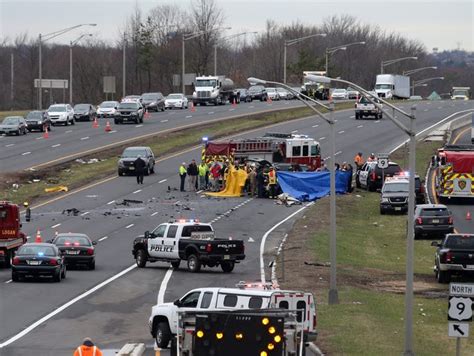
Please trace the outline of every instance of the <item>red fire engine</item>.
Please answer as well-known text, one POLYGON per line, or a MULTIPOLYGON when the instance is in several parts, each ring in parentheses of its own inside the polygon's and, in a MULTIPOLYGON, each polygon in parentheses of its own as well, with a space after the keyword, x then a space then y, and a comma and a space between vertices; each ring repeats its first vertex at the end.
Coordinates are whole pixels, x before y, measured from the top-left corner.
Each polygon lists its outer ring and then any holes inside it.
POLYGON ((6 201, 0 201, 0 266, 9 267, 11 259, 15 251, 26 242, 26 235, 21 231, 20 212, 19 206, 6 201))

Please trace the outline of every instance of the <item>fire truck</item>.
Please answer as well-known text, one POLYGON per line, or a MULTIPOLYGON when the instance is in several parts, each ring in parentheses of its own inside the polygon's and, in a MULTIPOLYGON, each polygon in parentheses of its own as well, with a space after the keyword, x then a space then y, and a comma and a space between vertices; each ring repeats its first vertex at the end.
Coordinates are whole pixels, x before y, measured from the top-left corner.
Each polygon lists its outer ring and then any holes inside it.
POLYGON ((474 148, 470 145, 448 145, 438 151, 435 183, 436 187, 436 193, 439 198, 474 198, 474 148))
POLYGON ((321 167, 320 143, 306 135, 274 133, 266 133, 263 137, 248 139, 243 139, 213 142, 205 140, 205 146, 202 153, 202 161, 209 163, 215 161, 223 161, 228 160, 232 162, 237 161, 241 162, 252 161, 267 161, 272 164, 277 163, 285 163, 303 165, 307 165, 311 171, 321 167))
POLYGON ((0 266, 10 267, 9 266, 14 253, 18 248, 26 242, 26 236, 21 230, 22 225, 20 221, 20 210, 18 205, 5 201, 0 201, 0 266))

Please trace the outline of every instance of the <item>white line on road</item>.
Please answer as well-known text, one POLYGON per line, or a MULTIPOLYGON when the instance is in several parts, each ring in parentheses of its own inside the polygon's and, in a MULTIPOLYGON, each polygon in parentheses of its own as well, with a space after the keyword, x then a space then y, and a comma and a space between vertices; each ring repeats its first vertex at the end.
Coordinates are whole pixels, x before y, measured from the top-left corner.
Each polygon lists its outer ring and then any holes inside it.
POLYGON ((339 151, 335 153, 335 157, 336 156, 342 153, 342 151, 339 151))
POLYGON ((350 116, 350 120, 351 119, 355 118, 355 115, 351 115, 353 116, 350 116))
POLYGON ((164 123, 165 123, 169 121, 168 119, 164 119, 166 120, 162 120, 159 122, 164 123))
POLYGON ((158 214, 158 212, 155 212, 151 214, 152 217, 158 214))
POLYGON ((36 328, 74 304, 88 296, 107 285, 136 268, 138 266, 134 264, 122 271, 99 284, 80 295, 71 300, 35 322, 28 327, 23 330, 9 339, 0 344, 0 349, 11 344, 24 336, 28 334, 36 328))
POLYGON ((74 131, 70 130, 66 130, 68 131, 65 131, 65 133, 72 133, 74 131))
POLYGON ((98 240, 99 242, 103 241, 109 237, 107 236, 105 236, 103 237, 98 240))
POLYGON ((55 148, 61 146, 61 144, 56 144, 54 145, 50 146, 53 148, 55 148))
POLYGON ((229 111, 234 111, 236 109, 234 108, 230 108, 229 111))
POLYGON ((167 181, 167 179, 163 179, 158 182, 158 183, 162 183, 167 181))
POLYGON ((141 189, 134 191, 133 194, 136 194, 142 191, 141 189))
POLYGON ((109 134, 118 132, 115 130, 113 130, 109 132, 109 134))
POLYGON ((37 137, 36 140, 40 140, 44 138, 43 137, 37 137))
POLYGON ((144 126, 141 124, 137 125, 134 127, 139 128, 144 126))
POLYGON ((337 133, 340 134, 341 134, 345 132, 346 131, 342 130, 337 133))
POLYGON ((61 223, 57 223, 59 224, 56 224, 50 227, 53 229, 58 227, 62 224, 61 223))
POLYGON ((8 144, 4 146, 6 147, 11 147, 15 145, 16 144, 11 143, 13 144, 8 144))
POLYGON ((12 279, 5 281, 6 285, 7 284, 12 282, 12 279))
POLYGON ((169 268, 166 273, 161 283, 159 291, 157 298, 157 304, 162 304, 164 301, 164 297, 167 287, 167 285, 171 277, 173 272, 173 268, 169 268))
POLYGON ((298 130, 295 130, 291 131, 291 133, 295 133, 299 131, 298 130))
POLYGON ((29 151, 27 152, 22 153, 23 156, 31 154, 31 152, 29 151))
POLYGON ((192 118, 192 115, 189 115, 184 118, 192 118))
POLYGON ((109 202, 108 201, 107 205, 111 205, 111 204, 115 203, 115 200, 113 200, 109 202))
POLYGON ((312 126, 314 128, 316 128, 320 125, 317 124, 312 126))
POLYGON ((207 114, 210 115, 214 114, 214 112, 212 111, 207 114))
POLYGON ((319 140, 323 140, 327 137, 322 137, 320 138, 319 139, 319 140))
POLYGON ((380 120, 376 120, 376 121, 373 122, 375 123, 380 123, 380 120))
POLYGON ((429 110, 427 109, 422 110, 425 112, 426 112, 429 110))
POLYGON ((82 212, 81 216, 85 216, 89 214, 91 212, 87 211, 83 213, 82 212))
POLYGON ((362 125, 358 125, 357 128, 362 128, 364 126, 362 125))
POLYGON ((442 109, 444 107, 440 106, 436 109, 442 109))
POLYGON ((86 137, 83 137, 79 140, 88 140, 89 138, 87 135, 86 137))
POLYGON ((132 224, 127 225, 125 228, 128 229, 134 226, 133 222, 132 224))

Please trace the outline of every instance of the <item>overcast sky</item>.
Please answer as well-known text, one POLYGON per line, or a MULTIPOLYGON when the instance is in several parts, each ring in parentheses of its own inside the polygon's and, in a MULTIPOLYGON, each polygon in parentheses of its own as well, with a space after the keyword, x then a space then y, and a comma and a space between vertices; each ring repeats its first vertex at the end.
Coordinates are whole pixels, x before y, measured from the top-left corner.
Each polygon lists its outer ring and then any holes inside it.
MULTIPOLYGON (((334 15, 348 14, 357 17, 361 22, 376 25, 387 31, 395 31, 409 38, 421 41, 430 52, 435 46, 441 50, 461 48, 470 51, 474 51, 473 37, 474 31, 474 0, 368 0, 362 1, 332 0, 215 0, 225 13, 226 25, 232 27, 228 34, 241 32, 245 30, 254 31, 264 30, 266 19, 271 19, 281 24, 290 24, 297 21, 304 24, 320 24, 324 18, 334 15)), ((31 36, 37 37, 39 33, 48 33, 80 23, 98 23, 97 27, 91 29, 95 36, 105 40, 114 40, 137 3, 144 14, 156 5, 172 3, 183 7, 189 7, 192 0, 12 0, 0 0, 0 37, 14 38, 18 34, 27 32, 31 36)), ((57 38, 58 42, 67 43, 90 30, 79 29, 57 38)))

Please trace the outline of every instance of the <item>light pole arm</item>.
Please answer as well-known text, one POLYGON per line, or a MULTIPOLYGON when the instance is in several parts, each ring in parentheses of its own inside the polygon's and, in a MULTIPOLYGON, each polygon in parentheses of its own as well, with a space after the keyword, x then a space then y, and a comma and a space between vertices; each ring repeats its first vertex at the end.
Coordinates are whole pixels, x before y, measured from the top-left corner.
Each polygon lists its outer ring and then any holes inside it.
POLYGON ((285 40, 285 44, 286 46, 290 46, 298 43, 310 38, 317 37, 325 37, 328 35, 325 33, 317 33, 319 34, 314 34, 295 39, 285 40))

